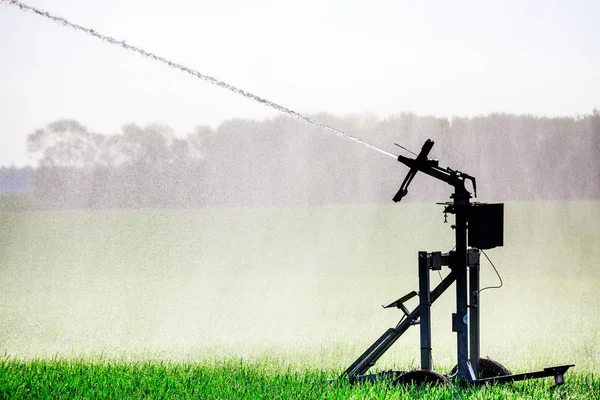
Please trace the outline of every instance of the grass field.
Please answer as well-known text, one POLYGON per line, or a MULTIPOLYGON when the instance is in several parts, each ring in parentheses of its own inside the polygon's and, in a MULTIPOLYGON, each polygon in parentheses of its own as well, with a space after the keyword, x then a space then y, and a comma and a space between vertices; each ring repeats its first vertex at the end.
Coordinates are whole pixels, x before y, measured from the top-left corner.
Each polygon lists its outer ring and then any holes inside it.
MULTIPOLYGON (((352 388, 321 383, 342 371, 380 334, 398 321, 399 314, 379 307, 417 288, 416 251, 451 250, 454 235, 437 205, 407 204, 387 206, 334 206, 299 209, 251 209, 100 211, 56 211, 0 214, 0 354, 4 354, 0 372, 2 393, 27 396, 25 390, 66 390, 72 393, 122 393, 143 398, 146 389, 161 394, 173 385, 173 397, 185 397, 209 387, 224 385, 205 397, 225 398, 245 390, 263 393, 264 397, 302 397, 302 390, 313 390, 316 397, 382 397, 386 386, 352 388)), ((504 288, 482 292, 482 355, 497 359, 516 373, 572 362, 578 366, 567 374, 564 391, 576 398, 597 387, 600 368, 600 271, 596 266, 600 255, 600 202, 542 202, 505 204, 505 247, 487 251, 504 279, 504 288)), ((452 289, 433 306, 433 357, 439 371, 454 365, 455 337, 451 331, 450 314, 454 309, 452 289)), ((409 368, 418 366, 418 330, 409 331, 378 363, 377 368, 409 368)), ((485 391, 485 398, 530 397, 551 384, 545 380, 485 391)), ((482 261, 482 285, 498 284, 492 268, 482 261)), ((454 398, 451 389, 431 395, 435 398, 454 398)))
POLYGON ((240 360, 230 360, 215 364, 198 363, 138 362, 98 362, 77 360, 9 361, 0 362, 0 398, 190 398, 213 399, 337 399, 341 398, 432 399, 455 399, 462 398, 485 399, 554 399, 558 398, 579 399, 597 399, 600 395, 600 377, 591 373, 570 373, 568 386, 563 386, 554 391, 549 390, 550 383, 547 379, 479 388, 462 388, 450 386, 420 387, 393 386, 388 380, 373 384, 351 385, 344 381, 329 382, 330 372, 311 369, 275 369, 272 360, 266 359, 259 363, 245 363, 240 360))

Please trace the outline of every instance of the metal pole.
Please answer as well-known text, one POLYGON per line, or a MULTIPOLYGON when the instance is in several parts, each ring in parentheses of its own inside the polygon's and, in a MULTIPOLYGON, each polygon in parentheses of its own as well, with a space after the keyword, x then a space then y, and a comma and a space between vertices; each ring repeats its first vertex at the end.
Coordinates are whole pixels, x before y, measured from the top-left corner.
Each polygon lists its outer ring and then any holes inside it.
POLYGON ((469 310, 469 324, 470 346, 470 361, 474 372, 477 377, 479 374, 480 342, 480 315, 479 300, 480 278, 480 257, 479 250, 475 249, 468 249, 469 278, 470 305, 469 310))
POLYGON ((470 194, 463 188, 456 187, 456 191, 452 197, 454 199, 456 250, 454 264, 453 268, 456 275, 456 312, 453 316, 453 331, 457 333, 457 381, 469 382, 473 380, 469 371, 467 363, 469 361, 468 350, 468 305, 467 300, 468 296, 467 279, 467 217, 470 194))
POLYGON ((421 369, 426 370, 432 370, 432 364, 431 331, 431 321, 430 310, 431 306, 430 295, 430 274, 427 259, 427 252, 421 251, 418 254, 419 286, 419 297, 420 301, 419 305, 420 317, 420 333, 421 355, 421 369))

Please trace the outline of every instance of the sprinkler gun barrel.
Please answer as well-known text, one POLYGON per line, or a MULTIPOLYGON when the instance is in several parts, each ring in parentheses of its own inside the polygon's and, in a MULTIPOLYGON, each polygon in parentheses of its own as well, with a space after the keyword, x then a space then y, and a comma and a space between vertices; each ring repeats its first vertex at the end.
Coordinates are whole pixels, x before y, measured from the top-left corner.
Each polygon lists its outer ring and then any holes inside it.
POLYGON ((415 159, 399 155, 397 160, 410 168, 399 190, 393 198, 393 202, 399 202, 408 192, 408 186, 418 171, 421 171, 437 179, 441 180, 458 189, 464 190, 464 181, 469 179, 472 183, 475 197, 477 197, 476 190, 476 182, 475 178, 467 174, 448 168, 440 168, 438 160, 426 158, 435 143, 428 138, 424 144, 419 154, 415 159))
POLYGON ((424 144, 421 150, 416 159, 413 159, 399 155, 397 160, 410 167, 410 169, 403 182, 399 190, 392 200, 395 202, 399 202, 408 192, 408 187, 410 183, 416 174, 419 170, 423 170, 422 165, 428 160, 427 157, 430 151, 434 144, 432 140, 428 139, 424 144))

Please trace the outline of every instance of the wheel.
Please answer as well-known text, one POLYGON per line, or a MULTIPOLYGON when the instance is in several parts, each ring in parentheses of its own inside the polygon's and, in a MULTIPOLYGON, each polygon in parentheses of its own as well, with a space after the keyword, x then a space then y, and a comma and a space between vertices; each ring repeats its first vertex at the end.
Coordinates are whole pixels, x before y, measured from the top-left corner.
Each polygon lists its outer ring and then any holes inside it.
POLYGON ((366 375, 360 375, 354 379, 353 383, 374 383, 381 380, 389 380, 394 381, 398 377, 408 371, 396 370, 390 370, 383 371, 366 375))
MULTIPOLYGON (((483 379, 501 376, 510 375, 510 371, 500 363, 492 359, 488 358, 479 358, 479 365, 480 369, 478 378, 483 379)), ((455 375, 457 371, 457 366, 453 366, 455 367, 450 371, 449 376, 455 375)))
POLYGON ((434 371, 428 370, 412 370, 398 376, 393 382, 394 385, 413 385, 417 386, 428 385, 448 385, 450 382, 445 376, 434 371))

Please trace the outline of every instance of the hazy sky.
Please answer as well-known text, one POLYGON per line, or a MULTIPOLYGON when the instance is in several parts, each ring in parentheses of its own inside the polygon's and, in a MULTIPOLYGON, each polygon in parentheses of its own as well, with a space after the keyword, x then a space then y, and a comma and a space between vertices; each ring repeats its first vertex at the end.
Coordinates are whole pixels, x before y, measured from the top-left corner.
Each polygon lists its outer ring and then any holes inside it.
MULTIPOLYGON (((325 111, 338 114, 369 112, 383 117, 404 111, 441 116, 486 114, 493 112, 528 113, 548 116, 585 114, 600 106, 600 1, 361 1, 306 0, 298 1, 236 0, 204 1, 178 0, 27 0, 23 3, 35 6, 167 58, 301 112, 325 111)), ((26 163, 25 136, 59 118, 75 118, 95 132, 116 133, 125 122, 165 122, 183 136, 198 124, 217 126, 222 120, 234 117, 262 118, 275 115, 275 111, 193 77, 5 3, 0 3, 0 165, 26 163)))

